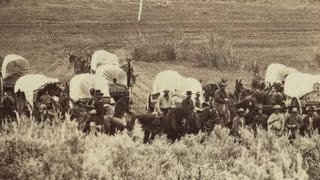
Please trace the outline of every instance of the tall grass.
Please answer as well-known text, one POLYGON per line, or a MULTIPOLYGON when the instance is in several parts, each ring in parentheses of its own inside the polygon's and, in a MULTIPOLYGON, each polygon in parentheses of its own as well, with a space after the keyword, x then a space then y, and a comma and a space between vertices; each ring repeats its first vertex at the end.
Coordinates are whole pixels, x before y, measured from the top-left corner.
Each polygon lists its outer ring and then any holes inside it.
POLYGON ((112 136, 107 136, 102 134, 85 136, 77 130, 77 124, 71 121, 59 122, 51 126, 45 123, 39 125, 32 120, 22 118, 20 124, 14 123, 3 127, 0 136, 0 179, 7 179, 235 179, 309 179, 320 179, 320 173, 319 163, 320 159, 320 139, 318 135, 311 139, 299 137, 293 145, 289 145, 287 137, 278 138, 259 130, 257 138, 253 138, 252 133, 246 130, 242 131, 243 142, 241 144, 235 143, 233 138, 228 136, 229 130, 216 127, 213 134, 209 136, 201 134, 197 136, 188 136, 173 144, 168 143, 164 137, 157 138, 152 145, 145 145, 141 143, 141 130, 138 126, 134 133, 139 138, 135 141, 125 133, 112 136))
POLYGON ((134 35, 129 39, 131 39, 132 57, 133 58, 138 61, 153 62, 173 62, 177 60, 177 56, 176 47, 174 40, 167 40, 159 38, 158 40, 155 40, 146 34, 138 33, 140 34, 134 35))
POLYGON ((234 53, 233 48, 231 42, 227 39, 214 33, 209 33, 211 34, 204 34, 204 41, 200 43, 195 44, 194 52, 195 54, 196 60, 200 66, 209 67, 207 66, 215 67, 219 69, 231 68, 232 69, 238 69, 240 68, 242 64, 242 60, 234 53))
POLYGON ((234 53, 233 48, 231 43, 228 39, 217 34, 211 33, 203 33, 200 38, 201 40, 196 42, 190 39, 188 39, 181 33, 169 33, 169 37, 162 38, 156 37, 156 38, 140 33, 139 34, 130 38, 131 40, 130 47, 132 50, 132 56, 135 60, 139 61, 152 62, 183 62, 183 61, 192 62, 199 66, 204 67, 212 67, 220 69, 239 69, 242 65, 242 61, 239 56, 234 53))

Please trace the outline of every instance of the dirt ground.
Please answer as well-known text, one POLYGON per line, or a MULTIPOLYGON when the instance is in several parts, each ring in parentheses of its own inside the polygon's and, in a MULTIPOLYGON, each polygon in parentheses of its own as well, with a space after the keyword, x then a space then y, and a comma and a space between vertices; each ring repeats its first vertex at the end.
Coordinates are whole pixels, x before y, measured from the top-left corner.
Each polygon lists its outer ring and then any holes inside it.
MULTIPOLYGON (((295 67, 301 71, 316 72, 317 69, 312 61, 315 51, 319 44, 320 30, 320 4, 314 3, 282 4, 266 2, 248 3, 226 2, 216 1, 209 3, 173 3, 165 7, 160 7, 146 1, 144 5, 142 21, 137 24, 138 3, 109 3, 97 0, 11 0, 10 3, 0 3, 0 55, 4 56, 10 53, 22 55, 30 61, 32 72, 45 74, 52 77, 57 77, 66 81, 72 77, 74 71, 68 66, 67 56, 68 52, 90 49, 94 50, 103 49, 116 53, 123 58, 131 36, 139 32, 147 34, 156 39, 170 37, 171 33, 178 32, 183 33, 189 40, 194 41, 198 40, 201 33, 206 32, 215 32, 230 39, 236 52, 248 60, 255 60, 264 66, 274 62, 278 62, 295 67)), ((134 89, 135 109, 142 112, 147 103, 147 95, 151 90, 153 79, 159 71, 170 69, 177 70, 183 75, 202 79, 206 82, 215 82, 225 77, 232 82, 229 86, 233 87, 233 80, 241 78, 248 84, 252 73, 245 71, 220 71, 210 68, 198 68, 191 64, 181 62, 175 64, 134 62, 139 75, 138 82, 134 89)))

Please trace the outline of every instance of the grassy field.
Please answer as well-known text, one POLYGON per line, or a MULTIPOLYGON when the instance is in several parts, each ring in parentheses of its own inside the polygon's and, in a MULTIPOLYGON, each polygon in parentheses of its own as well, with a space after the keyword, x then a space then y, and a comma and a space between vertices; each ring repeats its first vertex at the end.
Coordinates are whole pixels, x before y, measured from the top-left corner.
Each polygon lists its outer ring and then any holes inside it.
MULTIPOLYGON (((150 2, 144 3, 142 22, 136 23, 138 8, 138 3, 109 3, 103 0, 11 0, 11 3, 0 3, 0 56, 12 53, 22 55, 30 61, 32 72, 41 73, 67 81, 73 76, 73 69, 68 65, 67 54, 73 51, 106 49, 117 54, 123 60, 132 50, 132 38, 139 33, 143 33, 154 41, 170 41, 175 34, 181 34, 186 42, 199 42, 204 32, 216 33, 230 40, 237 56, 241 56, 245 63, 256 60, 264 69, 269 63, 278 62, 295 67, 302 71, 317 73, 317 69, 312 60, 319 43, 320 31, 320 3, 315 1, 289 0, 278 2, 274 0, 257 1, 244 3, 240 1, 218 1, 190 3, 172 3, 167 6, 159 6, 150 2)), ((319 134, 311 139, 299 137, 291 147, 286 136, 279 138, 261 131, 256 139, 247 131, 242 131, 243 144, 238 146, 228 134, 228 130, 217 128, 208 138, 203 135, 187 137, 171 146, 164 138, 157 139, 153 145, 141 145, 142 133, 139 128, 135 129, 140 138, 135 142, 130 140, 126 134, 113 137, 104 135, 83 137, 78 131, 75 123, 68 121, 52 125, 39 124, 27 119, 22 119, 21 123, 14 123, 9 127, 5 126, 0 136, 0 179, 151 179, 300 179, 319 179, 319 134)), ((245 69, 233 70, 219 70, 212 68, 201 68, 192 63, 180 60, 173 63, 153 62, 134 62, 139 76, 133 92, 134 110, 143 112, 147 101, 147 95, 151 90, 154 78, 158 72, 169 69, 177 71, 186 76, 202 79, 206 82, 216 82, 223 77, 229 79, 230 83, 227 90, 231 90, 235 79, 243 79, 248 86, 252 73, 245 69)), ((184 49, 186 54, 193 49, 184 49)))
MULTIPOLYGON (((138 7, 138 3, 109 3, 104 1, 72 0, 24 0, 11 0, 11 3, 0 3, 0 54, 4 56, 9 53, 19 54, 30 60, 33 72, 42 73, 49 76, 58 77, 63 80, 69 80, 74 74, 67 61, 67 53, 87 49, 95 50, 104 49, 117 53, 122 59, 133 49, 130 49, 132 37, 141 32, 156 41, 160 39, 170 41, 174 33, 182 35, 185 41, 190 42, 201 41, 201 35, 205 32, 214 32, 230 40, 237 55, 242 57, 246 62, 257 61, 264 67, 273 62, 278 62, 295 67, 302 71, 317 71, 312 61, 315 50, 318 46, 320 33, 320 4, 295 1, 295 3, 277 3, 273 1, 269 1, 250 3, 241 3, 216 1, 199 3, 172 3, 168 6, 157 6, 153 3, 145 2, 141 23, 136 23, 138 7)), ((136 96, 136 109, 140 111, 144 108, 147 95, 152 85, 153 79, 159 71, 169 69, 177 70, 184 75, 203 79, 207 82, 215 82, 223 77, 233 80, 237 78, 242 78, 248 83, 252 75, 247 71, 221 71, 211 68, 199 68, 192 64, 183 61, 179 61, 173 64, 165 63, 151 63, 135 62, 139 75, 138 84, 134 90, 136 96)))

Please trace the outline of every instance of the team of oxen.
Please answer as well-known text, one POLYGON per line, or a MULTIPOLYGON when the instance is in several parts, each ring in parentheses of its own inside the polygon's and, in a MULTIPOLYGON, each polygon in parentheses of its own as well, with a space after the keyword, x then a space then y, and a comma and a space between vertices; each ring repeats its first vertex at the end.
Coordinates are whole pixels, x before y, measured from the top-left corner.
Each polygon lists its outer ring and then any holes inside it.
POLYGON ((64 119, 67 114, 71 114, 71 118, 79 121, 79 128, 86 129, 91 125, 100 127, 102 131, 113 134, 118 130, 127 129, 131 132, 137 119, 144 130, 145 135, 144 139, 145 143, 152 141, 157 134, 166 134, 168 138, 174 141, 187 134, 196 134, 201 131, 210 133, 216 124, 231 128, 233 119, 236 115, 239 108, 246 110, 246 123, 250 125, 256 113, 256 107, 263 106, 266 114, 271 114, 273 105, 278 104, 284 106, 295 106, 300 108, 301 114, 303 110, 303 104, 300 99, 310 92, 318 91, 320 80, 318 76, 300 73, 295 69, 279 64, 272 64, 268 67, 264 79, 260 74, 259 68, 256 63, 252 65, 253 75, 250 89, 246 87, 241 80, 237 80, 231 93, 228 93, 228 101, 225 105, 223 113, 218 113, 213 102, 215 93, 220 87, 220 83, 231 84, 227 80, 222 78, 221 82, 206 84, 200 80, 184 77, 174 71, 161 71, 155 78, 152 90, 149 95, 148 112, 141 114, 133 113, 131 107, 132 101, 131 92, 136 80, 136 75, 130 58, 121 66, 117 56, 104 50, 100 50, 93 53, 89 52, 82 55, 69 54, 69 61, 74 67, 75 76, 68 82, 60 82, 59 79, 47 77, 41 74, 29 74, 29 62, 23 57, 12 54, 5 56, 2 61, 1 76, 1 113, 2 119, 9 119, 13 120, 22 115, 33 116, 39 121, 58 119, 64 119), (165 89, 170 92, 170 96, 174 98, 175 106, 171 108, 169 112, 164 115, 159 115, 155 110, 155 106, 159 97, 161 97, 165 89), (205 106, 190 113, 190 117, 186 117, 185 113, 180 107, 181 103, 186 97, 186 92, 191 92, 193 102, 197 97, 205 106), (305 83, 302 89, 301 83, 305 83))

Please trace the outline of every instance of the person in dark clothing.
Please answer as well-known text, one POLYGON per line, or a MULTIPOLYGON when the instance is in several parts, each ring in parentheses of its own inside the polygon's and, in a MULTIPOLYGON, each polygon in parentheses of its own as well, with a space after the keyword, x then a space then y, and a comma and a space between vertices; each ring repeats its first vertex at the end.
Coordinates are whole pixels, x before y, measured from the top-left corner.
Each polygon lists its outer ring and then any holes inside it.
POLYGON ((181 105, 181 109, 184 115, 185 120, 186 119, 189 119, 192 115, 194 111, 194 104, 191 98, 192 94, 192 92, 191 91, 187 91, 186 95, 188 96, 182 101, 181 105))
POLYGON ((267 124, 268 118, 268 116, 264 114, 264 108, 261 106, 260 105, 257 109, 258 113, 254 118, 252 126, 253 130, 254 130, 255 136, 256 138, 257 132, 257 128, 261 127, 263 129, 266 131, 267 131, 268 123, 267 124))
POLYGON ((222 82, 220 85, 219 89, 215 91, 214 100, 214 105, 217 110, 219 114, 219 117, 221 117, 221 122, 219 123, 223 126, 225 126, 226 125, 228 120, 225 114, 226 114, 227 108, 227 104, 229 100, 228 97, 227 93, 225 89, 227 85, 226 83, 222 82))
POLYGON ((316 122, 317 124, 317 118, 315 116, 315 108, 310 106, 311 107, 307 107, 306 110, 308 114, 303 119, 303 124, 301 128, 300 129, 300 133, 303 137, 307 133, 310 138, 311 138, 312 134, 312 133, 316 127, 317 126, 316 122))
POLYGON ((286 127, 288 128, 289 134, 289 138, 291 145, 293 142, 296 138, 296 133, 297 129, 301 126, 302 120, 301 116, 298 113, 298 109, 294 107, 295 108, 292 108, 291 114, 289 116, 286 123, 286 127))

